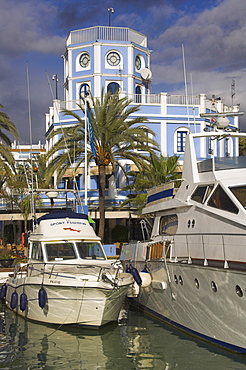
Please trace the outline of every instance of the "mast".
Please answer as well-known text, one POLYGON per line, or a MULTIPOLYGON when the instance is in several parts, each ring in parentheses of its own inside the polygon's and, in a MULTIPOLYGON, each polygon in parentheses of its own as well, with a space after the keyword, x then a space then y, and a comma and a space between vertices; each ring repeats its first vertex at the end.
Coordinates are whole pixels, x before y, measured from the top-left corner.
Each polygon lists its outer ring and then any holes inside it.
POLYGON ((27 79, 27 83, 28 101, 28 112, 29 130, 30 150, 31 171, 31 190, 30 195, 31 193, 31 211, 33 220, 32 221, 32 226, 34 232, 34 225, 35 213, 34 196, 34 192, 33 194, 34 189, 34 185, 33 168, 32 156, 33 150, 32 130, 31 114, 30 95, 30 90, 29 75, 28 62, 26 62, 27 79))

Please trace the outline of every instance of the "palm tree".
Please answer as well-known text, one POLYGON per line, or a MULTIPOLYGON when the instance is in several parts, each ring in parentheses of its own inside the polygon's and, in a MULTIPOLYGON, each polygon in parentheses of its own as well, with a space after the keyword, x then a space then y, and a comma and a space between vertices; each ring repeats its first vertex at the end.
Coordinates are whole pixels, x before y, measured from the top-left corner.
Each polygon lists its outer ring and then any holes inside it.
POLYGON ((3 107, 0 103, 0 185, 2 186, 4 182, 5 182, 7 177, 12 176, 13 173, 15 169, 14 168, 15 161, 13 156, 10 150, 11 141, 6 132, 4 131, 6 131, 11 134, 17 139, 18 139, 18 135, 16 127, 10 120, 10 119, 7 114, 2 111, 3 107))
MULTIPOLYGON (((16 174, 7 180, 6 184, 7 186, 0 189, 1 197, 11 204, 19 208, 20 212, 22 215, 24 223, 24 232, 27 233, 27 224, 29 216, 32 211, 32 202, 37 203, 38 207, 41 207, 41 202, 37 194, 33 194, 31 191, 32 187, 32 182, 33 170, 29 164, 25 164, 23 165, 19 165, 16 169, 16 174)), ((34 189, 35 187, 34 183, 33 185, 34 189)))
MULTIPOLYGON (((90 98, 90 104, 84 98, 78 106, 85 115, 85 103, 87 103, 87 111, 93 136, 88 136, 88 163, 93 159, 98 167, 99 181, 99 203, 100 219, 98 235, 104 240, 105 216, 105 198, 106 176, 106 168, 111 164, 113 173, 115 173, 116 166, 121 166, 120 159, 126 159, 131 161, 141 170, 145 162, 149 160, 149 154, 158 149, 158 145, 154 139, 155 134, 152 130, 142 123, 148 122, 145 117, 135 117, 140 108, 139 106, 130 106, 132 101, 127 99, 126 97, 120 98, 118 93, 112 95, 109 91, 105 96, 102 89, 101 98, 90 98), (135 118, 129 118, 132 114, 135 118)), ((48 166, 51 174, 57 171, 58 179, 60 179, 68 167, 71 167, 71 158, 76 158, 76 166, 73 173, 84 161, 84 154, 85 126, 84 119, 74 112, 69 110, 64 110, 64 115, 74 116, 76 124, 71 127, 58 129, 53 135, 61 134, 61 137, 48 153, 48 157, 55 157, 48 166), (55 156, 61 149, 68 149, 55 156), (73 145, 76 140, 76 147, 73 145)))
POLYGON ((246 154, 246 138, 240 138, 239 141, 239 155, 242 156, 246 154))
MULTIPOLYGON (((147 190, 151 188, 159 185, 164 184, 173 180, 177 180, 181 178, 181 174, 179 169, 178 158, 177 156, 165 157, 161 154, 159 157, 154 153, 150 153, 150 161, 149 165, 144 167, 142 172, 134 171, 130 171, 128 174, 130 184, 123 188, 123 190, 131 191, 129 192, 128 199, 123 202, 121 206, 122 208, 126 205, 134 205, 138 210, 141 215, 142 210, 146 203, 147 197, 147 190)), ((180 186, 180 183, 176 181, 176 186, 180 186)))
POLYGON ((47 171, 47 155, 45 154, 37 154, 34 158, 30 159, 27 161, 29 165, 27 169, 28 176, 30 184, 33 180, 33 187, 36 188, 43 189, 48 188, 51 178, 51 176, 48 176, 47 171))

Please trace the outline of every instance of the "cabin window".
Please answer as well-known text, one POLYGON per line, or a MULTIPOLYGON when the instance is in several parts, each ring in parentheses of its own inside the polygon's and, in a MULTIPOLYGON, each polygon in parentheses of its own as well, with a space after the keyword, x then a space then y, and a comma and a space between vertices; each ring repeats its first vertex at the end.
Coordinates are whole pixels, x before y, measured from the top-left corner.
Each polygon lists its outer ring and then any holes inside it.
POLYGON ((230 190, 241 204, 242 204, 243 207, 246 208, 246 186, 244 185, 245 186, 231 187, 229 188, 230 190))
POLYGON ((31 258, 39 261, 43 261, 43 255, 41 245, 41 243, 37 241, 35 241, 32 243, 32 247, 31 258))
POLYGON ((226 211, 236 214, 238 213, 238 209, 233 202, 226 193, 220 185, 219 184, 211 196, 210 200, 208 201, 208 205, 214 208, 220 209, 226 211))
POLYGON ((160 222, 160 226, 159 231, 160 235, 172 235, 176 234, 178 226, 178 216, 175 214, 171 215, 166 215, 161 217, 160 222))
POLYGON ((80 258, 85 259, 98 259, 105 260, 105 257, 102 248, 100 244, 96 242, 76 242, 76 244, 79 254, 80 258))
POLYGON ((76 254, 74 248, 73 243, 49 243, 45 244, 48 261, 57 261, 70 259, 74 259, 76 258, 76 254))
POLYGON ((206 185, 202 186, 198 186, 195 190, 191 197, 191 199, 195 201, 200 203, 204 203, 211 193, 212 189, 213 189, 213 185, 206 185))

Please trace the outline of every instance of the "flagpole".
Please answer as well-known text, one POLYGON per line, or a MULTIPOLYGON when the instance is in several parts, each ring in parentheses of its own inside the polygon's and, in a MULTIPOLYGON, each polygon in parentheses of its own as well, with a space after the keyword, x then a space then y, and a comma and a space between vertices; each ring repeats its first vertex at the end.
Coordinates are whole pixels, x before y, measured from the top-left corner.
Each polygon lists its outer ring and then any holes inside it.
POLYGON ((87 176, 87 95, 89 94, 85 93, 85 159, 84 163, 85 169, 84 168, 85 180, 85 191, 84 195, 85 199, 84 204, 85 202, 85 208, 87 208, 87 200, 88 194, 87 196, 88 191, 87 176))

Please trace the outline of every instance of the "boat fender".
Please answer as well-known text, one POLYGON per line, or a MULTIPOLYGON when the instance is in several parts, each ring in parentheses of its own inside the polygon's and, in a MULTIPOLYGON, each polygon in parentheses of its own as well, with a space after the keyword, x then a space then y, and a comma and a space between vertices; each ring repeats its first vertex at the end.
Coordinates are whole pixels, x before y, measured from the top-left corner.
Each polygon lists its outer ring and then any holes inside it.
POLYGON ((9 333, 11 338, 15 338, 17 333, 17 327, 16 323, 11 323, 9 327, 9 333))
POLYGON ((140 290, 139 285, 135 282, 130 286, 129 287, 127 293, 127 297, 129 298, 133 298, 138 296, 140 290))
POLYGON ((16 291, 14 292, 13 292, 11 296, 11 300, 10 305, 11 309, 15 309, 17 307, 18 301, 18 295, 16 291))
POLYGON ((138 285, 142 285, 142 280, 138 271, 136 268, 132 267, 132 268, 131 272, 134 279, 138 285))
POLYGON ((39 306, 43 309, 45 307, 47 299, 47 295, 45 290, 42 286, 42 289, 41 287, 38 294, 39 306))
POLYGON ((143 271, 142 270, 139 274, 142 281, 141 287, 144 288, 148 287, 149 286, 150 286, 152 279, 150 273, 143 271))
POLYGON ((130 267, 126 267, 126 270, 124 270, 128 273, 131 273, 131 268, 130 267))
POLYGON ((26 310, 27 304, 27 295, 23 292, 20 296, 20 309, 22 312, 26 310))
POLYGON ((4 283, 1 288, 0 294, 0 298, 3 299, 6 297, 7 288, 7 284, 5 283, 4 283))

